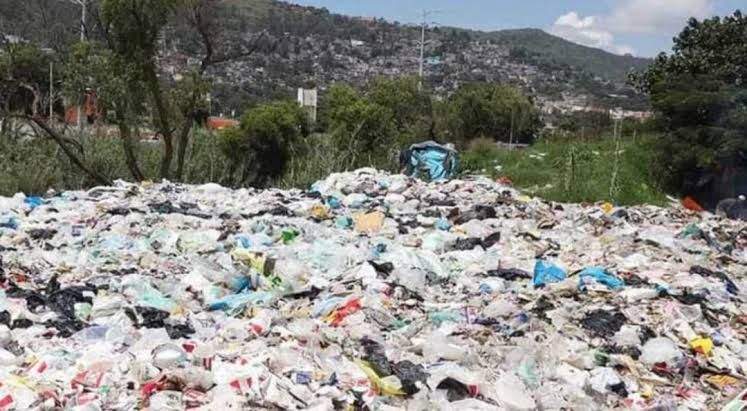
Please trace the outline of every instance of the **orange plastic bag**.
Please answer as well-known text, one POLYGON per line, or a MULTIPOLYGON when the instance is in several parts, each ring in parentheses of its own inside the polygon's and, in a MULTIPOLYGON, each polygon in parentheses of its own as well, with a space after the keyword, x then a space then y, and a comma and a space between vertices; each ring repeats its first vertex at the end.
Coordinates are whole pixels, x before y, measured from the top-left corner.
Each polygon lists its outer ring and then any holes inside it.
POLYGON ((685 196, 687 197, 683 198, 681 202, 684 208, 685 208, 692 211, 701 212, 705 211, 703 207, 694 199, 690 196, 685 196))
POLYGON ((346 317, 356 312, 362 308, 360 298, 356 298, 347 302, 346 304, 332 312, 326 319, 331 325, 336 327, 339 326, 346 317))

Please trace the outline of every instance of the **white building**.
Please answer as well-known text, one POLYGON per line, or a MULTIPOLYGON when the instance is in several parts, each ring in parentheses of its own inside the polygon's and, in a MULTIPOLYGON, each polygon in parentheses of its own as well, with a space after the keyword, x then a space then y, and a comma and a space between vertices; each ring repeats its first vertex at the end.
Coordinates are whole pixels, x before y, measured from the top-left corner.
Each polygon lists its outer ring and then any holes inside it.
POLYGON ((300 106, 306 111, 310 121, 313 123, 315 123, 317 119, 317 108, 318 94, 316 89, 308 89, 298 88, 298 96, 297 100, 300 106))

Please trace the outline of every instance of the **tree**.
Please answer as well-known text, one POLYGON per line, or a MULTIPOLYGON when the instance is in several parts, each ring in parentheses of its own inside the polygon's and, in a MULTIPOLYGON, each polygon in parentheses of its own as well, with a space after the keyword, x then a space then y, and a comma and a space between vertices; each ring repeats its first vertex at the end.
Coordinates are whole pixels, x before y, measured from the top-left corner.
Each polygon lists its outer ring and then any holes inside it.
POLYGON ((747 82, 747 18, 738 9, 733 15, 722 18, 718 16, 700 21, 692 17, 681 33, 675 38, 671 54, 661 53, 645 71, 631 73, 630 82, 644 91, 651 91, 655 84, 682 75, 706 75, 723 80, 726 84, 743 85, 747 82))
MULTIPOLYGON (((715 200, 700 186, 702 182, 720 174, 723 169, 730 166, 745 167, 747 163, 747 88, 726 84, 719 79, 705 75, 681 75, 656 82, 651 89, 652 104, 660 116, 660 121, 667 133, 657 141, 658 163, 660 167, 657 171, 662 182, 668 189, 685 194, 697 194, 703 191, 701 201, 709 203, 715 200)), ((723 194, 733 196, 741 193, 732 192, 723 194)), ((716 204, 705 204, 711 206, 716 204)))
POLYGON ((174 130, 171 119, 172 115, 170 105, 158 76, 157 58, 157 41, 171 14, 176 10, 177 0, 102 0, 102 20, 108 30, 109 35, 107 40, 112 51, 118 58, 128 62, 136 72, 131 79, 145 87, 154 108, 154 123, 163 141, 164 147, 160 170, 161 178, 169 178, 173 153, 173 138, 174 130))
POLYGON ((387 156, 386 149, 392 146, 396 137, 396 126, 394 112, 389 108, 372 101, 353 88, 347 85, 337 84, 329 88, 324 102, 323 121, 341 156, 343 157, 342 163, 349 169, 363 165, 371 165, 382 156, 387 156))
POLYGON ((437 139, 434 128, 432 103, 429 91, 419 85, 419 78, 412 76, 398 78, 380 77, 375 78, 368 84, 365 95, 373 103, 386 108, 393 114, 392 120, 396 129, 396 139, 398 144, 405 145, 424 139, 437 139))
POLYGON ((64 93, 73 101, 77 101, 86 89, 94 89, 107 110, 106 120, 118 127, 126 163, 132 177, 136 182, 146 179, 138 163, 135 143, 139 138, 138 120, 147 114, 146 93, 142 81, 141 73, 136 64, 97 44, 85 42, 77 44, 72 48, 64 65, 64 93))
POLYGON ((273 180, 283 175, 294 145, 297 145, 300 139, 308 134, 308 124, 305 112, 295 102, 281 101, 258 106, 247 111, 242 117, 239 128, 225 130, 219 137, 219 143, 224 154, 231 160, 232 166, 231 175, 239 171, 238 185, 264 186, 273 180))
POLYGON ((592 111, 580 111, 562 115, 559 125, 560 129, 573 133, 581 133, 585 135, 591 134, 597 136, 610 129, 613 123, 610 114, 606 111, 602 112, 592 111))
POLYGON ((530 100, 518 89, 510 86, 485 83, 473 83, 461 87, 442 108, 444 112, 441 117, 445 123, 444 127, 449 131, 449 138, 463 145, 476 138, 483 137, 505 142, 531 142, 541 125, 538 111, 530 100))
POLYGON ((714 190, 721 192, 717 196, 738 194, 733 185, 730 191, 717 188, 703 189, 704 181, 714 181, 728 168, 747 168, 747 41, 747 18, 737 11, 731 16, 711 18, 701 21, 692 18, 677 38, 671 54, 660 54, 648 70, 631 75, 631 82, 640 89, 649 93, 654 108, 666 134, 656 143, 660 167, 656 170, 667 189, 685 194, 703 195, 700 200, 708 205, 714 201, 714 190))
POLYGON ((43 117, 43 95, 49 96, 50 86, 47 70, 51 58, 33 43, 4 43, 5 48, 0 53, 0 97, 4 103, 0 109, 1 133, 5 134, 7 125, 12 119, 20 118, 34 124, 59 146, 62 152, 69 158, 71 162, 89 176, 93 182, 101 184, 111 184, 107 178, 85 164, 82 158, 84 154, 82 146, 76 141, 66 137, 49 126, 43 117))
POLYGON ((7 43, 0 52, 0 100, 4 106, 0 108, 6 113, 14 111, 36 116, 43 110, 44 96, 48 95, 49 85, 49 64, 52 58, 47 54, 43 53, 40 48, 30 43, 7 43))
POLYGON ((98 20, 96 37, 104 40, 80 48, 80 53, 71 63, 68 72, 72 73, 69 90, 71 96, 79 95, 87 88, 105 91, 103 101, 116 106, 114 122, 118 125, 129 168, 135 181, 146 178, 139 169, 133 143, 143 118, 148 118, 164 143, 159 174, 161 178, 181 179, 191 130, 207 106, 205 97, 209 90, 208 70, 213 66, 249 56, 257 49, 264 34, 253 37, 251 41, 222 41, 218 17, 223 2, 219 0, 102 0, 99 7, 93 8, 94 17, 98 20), (165 76, 158 62, 158 52, 164 33, 173 23, 182 28, 187 27, 204 49, 199 66, 186 68, 180 74, 181 81, 173 81, 165 76), (228 50, 218 44, 230 44, 232 50, 228 50), (176 170, 172 168, 176 147, 176 170))

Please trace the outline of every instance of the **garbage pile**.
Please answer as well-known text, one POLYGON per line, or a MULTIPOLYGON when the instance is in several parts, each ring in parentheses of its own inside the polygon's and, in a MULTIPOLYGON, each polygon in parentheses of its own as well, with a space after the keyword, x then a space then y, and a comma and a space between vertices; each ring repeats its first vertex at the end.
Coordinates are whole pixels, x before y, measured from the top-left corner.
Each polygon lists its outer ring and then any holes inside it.
POLYGON ((535 409, 719 409, 731 401, 730 410, 744 406, 747 368, 747 224, 676 208, 559 204, 535 199, 483 177, 432 183, 364 168, 352 173, 334 174, 306 190, 232 190, 215 185, 189 186, 167 183, 127 184, 33 197, 0 198, 0 409, 210 409, 530 410, 535 409))

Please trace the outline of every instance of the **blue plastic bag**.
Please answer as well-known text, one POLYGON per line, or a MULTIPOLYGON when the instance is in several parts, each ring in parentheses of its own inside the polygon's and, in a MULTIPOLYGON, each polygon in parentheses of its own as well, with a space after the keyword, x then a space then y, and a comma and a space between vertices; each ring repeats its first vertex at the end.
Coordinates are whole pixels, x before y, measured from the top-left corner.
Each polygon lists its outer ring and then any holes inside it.
POLYGON ((443 218, 440 218, 436 223, 436 227, 440 230, 445 231, 449 231, 451 228, 451 223, 447 220, 443 218))
POLYGON ((353 222, 351 218, 346 216, 338 216, 335 221, 335 224, 337 228, 346 229, 346 228, 350 228, 353 224, 353 222))
POLYGON ((244 311, 248 305, 266 306, 274 301, 275 297, 273 293, 261 291, 250 291, 248 288, 239 293, 227 295, 208 304, 208 309, 211 311, 223 311, 230 315, 236 315, 244 311))
POLYGON ((28 205, 32 210, 44 204, 44 200, 40 197, 36 196, 30 196, 32 197, 27 197, 24 199, 24 203, 28 205))
POLYGON ((251 239, 246 236, 243 235, 239 235, 235 237, 236 245, 236 246, 240 248, 249 249, 252 247, 252 243, 251 239))
POLYGON ((335 197, 331 196, 327 198, 326 203, 331 209, 338 209, 342 206, 340 200, 335 197))
POLYGON ((210 311, 224 311, 230 314, 235 314, 243 310, 252 299, 252 293, 247 291, 236 294, 231 294, 210 303, 208 307, 210 311))
POLYGON ((18 229, 20 224, 18 220, 18 219, 13 216, 6 216, 8 217, 3 216, 5 217, 0 217, 0 228, 6 228, 14 230, 18 229))
POLYGON ((541 260, 537 260, 534 269, 533 283, 535 287, 542 287, 550 283, 556 283, 562 281, 566 278, 566 271, 560 267, 552 263, 541 260))
POLYGON ((604 285, 613 291, 624 287, 624 281, 609 273, 602 267, 590 267, 583 270, 579 275, 579 290, 584 291, 586 288, 586 284, 591 281, 595 281, 604 285))

